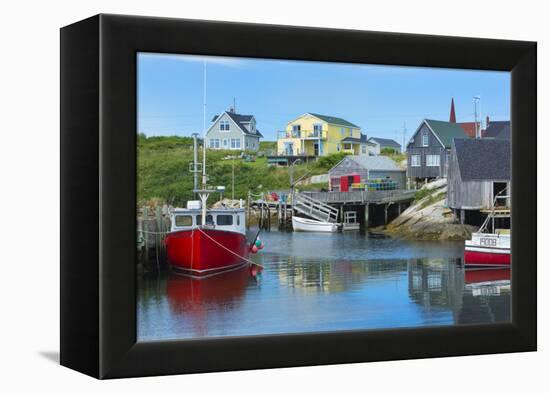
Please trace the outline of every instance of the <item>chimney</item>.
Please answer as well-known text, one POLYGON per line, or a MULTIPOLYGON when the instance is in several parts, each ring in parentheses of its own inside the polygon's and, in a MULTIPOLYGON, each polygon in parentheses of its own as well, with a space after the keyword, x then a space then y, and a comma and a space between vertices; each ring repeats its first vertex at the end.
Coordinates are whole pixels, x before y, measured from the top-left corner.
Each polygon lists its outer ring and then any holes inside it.
POLYGON ((486 130, 489 126, 490 121, 490 117, 488 116, 486 116, 486 121, 485 128, 486 130))
POLYGON ((452 98, 451 105, 450 113, 450 117, 449 122, 454 123, 456 123, 456 118, 454 102, 454 98, 452 98))
POLYGON ((231 113, 235 113, 235 111, 234 106, 230 106, 229 111, 231 113))

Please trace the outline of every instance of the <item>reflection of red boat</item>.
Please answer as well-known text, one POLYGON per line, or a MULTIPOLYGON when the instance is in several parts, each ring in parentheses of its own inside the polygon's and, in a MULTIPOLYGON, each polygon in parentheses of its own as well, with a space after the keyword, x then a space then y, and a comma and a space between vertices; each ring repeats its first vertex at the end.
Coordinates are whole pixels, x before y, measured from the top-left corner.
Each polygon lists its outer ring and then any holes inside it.
POLYGON ((202 308, 209 304, 227 304, 229 300, 243 296, 249 279, 261 268, 254 266, 249 267, 243 267, 221 275, 217 275, 203 280, 198 280, 191 277, 179 275, 169 275, 167 283, 167 296, 170 306, 174 309, 187 309, 197 307, 202 308))
POLYGON ((465 284, 472 284, 476 283, 497 281, 510 280, 510 269, 506 268, 502 268, 500 269, 465 269, 465 284))
POLYGON ((167 236, 165 241, 169 263, 174 269, 191 275, 204 276, 238 268, 246 264, 250 249, 245 233, 245 209, 208 209, 206 217, 206 225, 201 225, 201 208, 188 208, 186 209, 176 209, 171 216, 171 231, 167 236))
POLYGON ((173 274, 168 276, 166 290, 168 304, 172 312, 185 318, 185 323, 179 320, 182 332, 186 336, 208 336, 210 327, 216 324, 221 312, 229 308, 236 308, 241 304, 241 299, 245 294, 247 286, 252 278, 260 272, 262 268, 255 266, 241 268, 205 279, 197 279, 193 277, 173 274))

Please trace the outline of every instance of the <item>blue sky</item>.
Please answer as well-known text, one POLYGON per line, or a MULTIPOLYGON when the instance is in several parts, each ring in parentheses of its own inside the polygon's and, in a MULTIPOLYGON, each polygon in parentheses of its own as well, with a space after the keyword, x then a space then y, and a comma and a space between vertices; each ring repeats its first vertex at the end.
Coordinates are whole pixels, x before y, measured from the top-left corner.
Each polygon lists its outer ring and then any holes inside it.
POLYGON ((366 135, 390 138, 402 143, 404 123, 409 138, 424 118, 449 120, 450 98, 454 97, 458 122, 474 120, 473 96, 480 96, 483 120, 487 114, 494 120, 510 120, 510 73, 504 72, 389 66, 359 65, 338 63, 293 61, 140 53, 138 57, 138 131, 149 135, 189 135, 193 132, 203 133, 203 60, 207 59, 207 127, 213 116, 229 108, 235 98, 237 113, 254 115, 265 140, 276 140, 276 131, 284 129, 287 123, 303 113, 311 112, 340 117, 360 126, 366 135))

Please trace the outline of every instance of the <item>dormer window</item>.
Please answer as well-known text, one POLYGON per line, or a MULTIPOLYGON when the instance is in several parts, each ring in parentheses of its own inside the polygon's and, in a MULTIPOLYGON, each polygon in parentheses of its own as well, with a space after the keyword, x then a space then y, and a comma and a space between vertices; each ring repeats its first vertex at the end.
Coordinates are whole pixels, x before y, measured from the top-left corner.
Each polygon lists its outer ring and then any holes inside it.
POLYGON ((219 126, 220 131, 228 131, 230 130, 229 121, 225 120, 221 120, 223 121, 220 121, 219 126))

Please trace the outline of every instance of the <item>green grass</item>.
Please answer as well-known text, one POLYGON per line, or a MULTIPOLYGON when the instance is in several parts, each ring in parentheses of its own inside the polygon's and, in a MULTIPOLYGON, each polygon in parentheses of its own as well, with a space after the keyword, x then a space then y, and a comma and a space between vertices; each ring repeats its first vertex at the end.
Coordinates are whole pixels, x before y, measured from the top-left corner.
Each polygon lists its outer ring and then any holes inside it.
POLYGON ((383 149, 380 155, 389 157, 397 163, 401 163, 402 161, 407 160, 407 156, 406 153, 395 153, 393 150, 389 149, 383 149))
POLYGON ((428 196, 429 195, 430 195, 437 191, 437 189, 419 189, 415 194, 415 200, 414 198, 415 203, 428 196))
MULTIPOLYGON (((177 206, 182 206, 192 197, 193 181, 193 175, 189 171, 189 163, 193 161, 192 138, 186 137, 146 137, 141 134, 138 138, 138 183, 137 198, 140 206, 152 200, 158 200, 177 206)), ((241 152, 231 151, 221 151, 207 150, 207 170, 209 186, 226 186, 225 196, 231 198, 232 192, 232 173, 234 167, 235 179, 235 198, 246 198, 249 190, 256 194, 263 191, 289 189, 289 167, 268 166, 265 157, 256 157, 256 162, 246 162, 237 156, 241 152), (234 156, 234 159, 224 160, 226 156, 234 156)), ((315 163, 299 164, 295 165, 294 179, 298 179, 305 174, 314 175, 326 173, 331 163, 340 161, 341 157, 330 157, 324 157, 315 163)), ((201 150, 199 157, 203 158, 201 150)))
POLYGON ((430 195, 425 201, 424 200, 420 206, 420 209, 424 209, 424 208, 442 200, 446 198, 446 193, 443 192, 437 195, 430 195))

